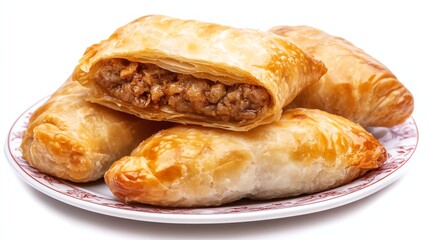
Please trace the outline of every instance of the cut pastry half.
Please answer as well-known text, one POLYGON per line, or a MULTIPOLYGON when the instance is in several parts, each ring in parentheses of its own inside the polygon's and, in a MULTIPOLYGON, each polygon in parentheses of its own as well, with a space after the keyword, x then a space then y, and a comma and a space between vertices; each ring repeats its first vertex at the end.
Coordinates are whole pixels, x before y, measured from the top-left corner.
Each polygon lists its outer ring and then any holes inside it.
POLYGON ((248 29, 241 29, 193 20, 183 20, 164 16, 153 15, 140 18, 118 29, 107 39, 90 47, 80 61, 73 74, 74 79, 95 90, 88 100, 150 120, 165 120, 182 123, 188 123, 239 131, 244 131, 263 124, 267 124, 279 119, 284 106, 291 102, 300 91, 318 80, 326 71, 324 65, 287 40, 272 33, 248 29))

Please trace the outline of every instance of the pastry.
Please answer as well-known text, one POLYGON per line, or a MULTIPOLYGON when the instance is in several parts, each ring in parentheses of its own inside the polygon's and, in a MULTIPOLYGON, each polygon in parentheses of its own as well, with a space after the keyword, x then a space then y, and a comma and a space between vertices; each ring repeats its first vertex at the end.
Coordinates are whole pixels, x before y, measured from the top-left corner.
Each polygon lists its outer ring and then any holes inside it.
POLYGON ((23 158, 40 171, 59 178, 77 182, 88 182, 101 178, 112 162, 128 154, 143 140, 168 124, 148 121, 89 102, 84 99, 88 96, 88 90, 75 81, 69 79, 48 100, 31 115, 27 129, 24 134, 21 146, 23 158))
POLYGON ((178 126, 159 132, 143 142, 128 156, 123 157, 112 165, 105 175, 105 181, 114 195, 126 203, 135 202, 161 206, 180 207, 215 206, 245 198, 258 199, 269 199, 308 194, 333 188, 351 181, 362 175, 369 170, 377 168, 383 164, 387 157, 386 149, 373 136, 360 126, 342 117, 314 109, 291 109, 284 112, 280 120, 268 125, 261 126, 246 132, 236 132, 219 129, 200 127, 178 126))
POLYGON ((391 127, 402 123, 411 116, 414 106, 413 96, 387 67, 363 51, 344 39, 330 35, 320 30, 306 26, 291 27, 287 26, 279 26, 269 30, 282 36, 298 45, 314 57, 323 61, 328 71, 319 81, 302 91, 288 107, 297 107, 316 108, 345 117, 364 126, 376 126, 391 127))
POLYGON ((284 106, 291 102, 302 89, 318 80, 326 71, 324 65, 311 57, 295 45, 276 34, 248 29, 241 29, 193 20, 183 20, 164 16, 153 15, 140 18, 118 29, 107 39, 88 48, 75 70, 72 77, 94 91, 89 100, 111 108, 133 114, 145 119, 156 120, 165 120, 182 123, 189 123, 238 131, 244 131, 263 124, 267 124, 279 119, 284 106))

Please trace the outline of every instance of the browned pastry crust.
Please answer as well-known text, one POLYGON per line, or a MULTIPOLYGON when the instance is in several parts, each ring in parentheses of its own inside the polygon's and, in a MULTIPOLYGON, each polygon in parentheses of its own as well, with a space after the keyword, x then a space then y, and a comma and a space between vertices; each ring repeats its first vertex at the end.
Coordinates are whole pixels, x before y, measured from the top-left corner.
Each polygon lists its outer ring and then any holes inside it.
POLYGON ((73 78, 94 90, 90 98, 91 101, 147 119, 172 121, 182 123, 189 123, 238 131, 244 131, 260 125, 270 123, 280 118, 282 110, 302 89, 318 80, 326 71, 324 65, 311 57, 295 45, 275 34, 248 29, 241 29, 193 20, 183 20, 164 16, 152 15, 140 18, 118 29, 107 39, 88 48, 73 74, 73 78))
POLYGON ((167 125, 157 122, 150 122, 125 113, 115 111, 93 103, 88 102, 84 99, 88 96, 88 90, 77 82, 69 80, 52 95, 49 100, 36 110, 30 118, 28 127, 24 134, 21 146, 23 157, 32 166, 47 174, 64 179, 76 182, 87 182, 99 179, 110 166, 112 162, 129 153, 144 139, 167 125))
POLYGON ((387 67, 363 51, 344 39, 330 35, 320 30, 306 26, 279 26, 269 30, 280 35, 293 42, 318 59, 322 60, 328 69, 327 73, 317 82, 300 93, 288 107, 303 107, 320 109, 343 116, 364 126, 379 126, 390 127, 402 123, 411 116, 414 106, 414 101, 412 95, 387 67))
POLYGON ((186 207, 219 205, 243 198, 268 199, 307 194, 325 190, 347 183, 360 176, 369 170, 381 166, 387 158, 386 150, 373 136, 360 126, 342 117, 317 110, 305 109, 293 109, 285 111, 280 120, 272 124, 261 126, 246 132, 235 132, 218 129, 199 127, 179 126, 159 132, 140 144, 131 154, 114 163, 105 175, 105 181, 115 196, 126 202, 138 202, 161 206, 186 207))

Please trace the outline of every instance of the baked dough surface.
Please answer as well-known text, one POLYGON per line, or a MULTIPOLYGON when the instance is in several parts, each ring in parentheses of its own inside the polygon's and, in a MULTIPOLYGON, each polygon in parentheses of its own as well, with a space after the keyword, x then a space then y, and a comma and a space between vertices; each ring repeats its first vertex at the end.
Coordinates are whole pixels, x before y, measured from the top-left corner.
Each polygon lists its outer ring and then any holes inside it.
POLYGON ((380 62, 346 40, 341 38, 330 35, 318 29, 307 26, 279 26, 271 29, 270 31, 280 35, 295 43, 317 59, 322 60, 328 69, 327 73, 317 82, 300 93, 288 107, 295 107, 316 108, 345 117, 364 126, 376 126, 391 127, 402 123, 411 116, 414 108, 414 100, 412 95, 409 91, 395 76, 389 69, 380 62))
POLYGON ((69 79, 45 103, 34 112, 30 118, 28 127, 24 134, 21 149, 23 153, 23 158, 40 171, 59 178, 77 182, 88 182, 100 179, 114 161, 128 154, 144 139, 167 125, 167 123, 151 122, 86 101, 89 91, 77 82, 69 79))
POLYGON ((292 109, 285 112, 280 120, 271 124, 258 127, 247 132, 237 132, 201 127, 179 126, 159 132, 140 144, 131 154, 114 163, 105 176, 105 181, 115 196, 126 202, 137 202, 161 206, 182 207, 211 206, 219 205, 244 198, 261 199, 279 198, 313 193, 333 188, 351 181, 368 171, 382 165, 387 157, 386 149, 373 136, 360 126, 344 118, 318 110, 302 109, 292 109))

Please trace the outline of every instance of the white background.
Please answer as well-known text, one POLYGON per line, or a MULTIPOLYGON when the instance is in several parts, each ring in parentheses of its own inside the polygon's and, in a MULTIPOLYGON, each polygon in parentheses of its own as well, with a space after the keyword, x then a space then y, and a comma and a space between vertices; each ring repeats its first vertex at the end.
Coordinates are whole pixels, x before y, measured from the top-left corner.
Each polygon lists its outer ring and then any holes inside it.
POLYGON ((311 25, 347 39, 366 51, 389 67, 395 74, 411 91, 415 98, 415 110, 413 114, 420 131, 419 147, 410 161, 407 174, 402 178, 382 191, 349 205, 314 214, 290 218, 250 223, 211 225, 180 225, 140 222, 101 215, 76 208, 50 198, 34 190, 22 181, 8 164, 4 155, 0 159, 0 239, 127 239, 230 239, 235 238, 252 239, 282 237, 297 239, 342 239, 409 238, 416 235, 420 239, 429 239, 427 217, 429 213, 428 201, 424 196, 427 191, 429 165, 428 138, 428 100, 429 38, 429 9, 424 1, 269 1, 187 1, 90 1, 2 0, 1 5, 1 40, 0 85, 1 109, 0 113, 1 141, 5 141, 7 132, 15 119, 32 104, 56 90, 71 73, 86 47, 107 37, 118 27, 138 17, 149 14, 162 14, 176 17, 196 19, 241 27, 267 29, 277 25, 311 25))

